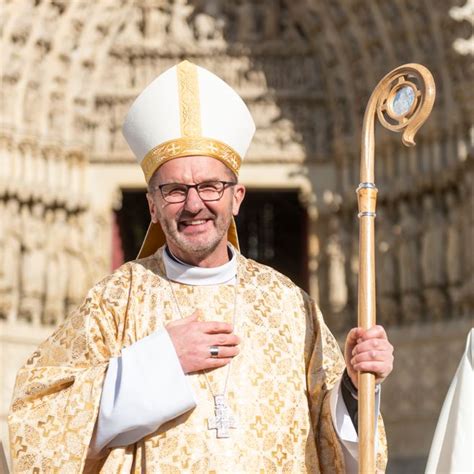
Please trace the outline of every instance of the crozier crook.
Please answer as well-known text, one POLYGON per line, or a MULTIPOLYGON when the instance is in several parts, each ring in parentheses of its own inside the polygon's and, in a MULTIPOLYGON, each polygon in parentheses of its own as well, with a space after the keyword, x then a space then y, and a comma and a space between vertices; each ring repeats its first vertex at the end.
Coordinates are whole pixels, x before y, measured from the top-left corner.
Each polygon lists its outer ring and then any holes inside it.
MULTIPOLYGON (((418 64, 406 64, 395 69, 386 75, 378 84, 371 95, 365 112, 363 124, 360 169, 360 183, 357 189, 359 217, 359 268, 358 291, 358 326, 367 329, 375 325, 376 319, 375 278, 375 249, 374 226, 377 190, 374 180, 374 122, 376 113, 384 128, 397 132, 403 132, 402 141, 406 146, 415 146, 414 135, 430 115, 435 99, 435 85, 432 75, 428 69, 418 64)), ((375 473, 375 415, 374 411, 375 395, 375 376, 370 372, 359 373, 358 403, 359 451, 359 474, 375 473)))

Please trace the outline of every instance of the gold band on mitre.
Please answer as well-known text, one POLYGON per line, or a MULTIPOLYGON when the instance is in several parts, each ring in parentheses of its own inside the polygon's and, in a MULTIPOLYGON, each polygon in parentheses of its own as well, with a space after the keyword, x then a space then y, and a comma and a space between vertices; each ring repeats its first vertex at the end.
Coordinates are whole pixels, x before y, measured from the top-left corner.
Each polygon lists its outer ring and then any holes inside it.
POLYGON ((176 139, 170 140, 159 145, 148 152, 142 161, 141 165, 147 184, 159 166, 175 158, 190 156, 209 156, 220 161, 238 176, 242 160, 240 156, 229 146, 217 140, 203 137, 181 137, 176 139))
MULTIPOLYGON (((159 167, 168 161, 176 158, 190 156, 209 156, 220 161, 238 176, 242 160, 240 156, 229 146, 216 140, 200 137, 181 137, 161 144, 150 151, 142 161, 141 165, 147 184, 159 167)), ((137 258, 143 258, 151 255, 166 242, 165 236, 160 224, 151 222, 140 250, 137 258)), ((238 250, 240 249, 236 225, 233 217, 228 232, 228 241, 238 250)))

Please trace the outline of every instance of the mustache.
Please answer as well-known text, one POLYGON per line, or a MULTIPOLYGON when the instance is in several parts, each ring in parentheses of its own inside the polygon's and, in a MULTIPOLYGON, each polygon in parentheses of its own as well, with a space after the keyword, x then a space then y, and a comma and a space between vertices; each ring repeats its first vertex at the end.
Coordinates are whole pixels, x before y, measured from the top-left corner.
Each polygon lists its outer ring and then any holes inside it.
POLYGON ((202 210, 196 213, 193 213, 186 210, 183 210, 179 216, 177 216, 176 220, 179 224, 179 222, 186 221, 192 219, 201 219, 205 220, 210 219, 214 220, 216 217, 215 213, 209 212, 202 212, 202 210))

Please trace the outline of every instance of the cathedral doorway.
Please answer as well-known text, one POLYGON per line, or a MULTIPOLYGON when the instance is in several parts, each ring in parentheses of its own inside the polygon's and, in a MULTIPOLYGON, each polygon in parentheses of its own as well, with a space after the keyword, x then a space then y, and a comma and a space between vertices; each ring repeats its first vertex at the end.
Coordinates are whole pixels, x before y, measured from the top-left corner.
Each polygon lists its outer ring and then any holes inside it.
MULTIPOLYGON (((306 290, 308 289, 307 246, 307 216, 306 211, 299 201, 297 191, 247 189, 246 197, 237 219, 240 245, 243 255, 275 268, 290 278, 299 286, 306 290)), ((133 260, 137 254, 149 223, 148 207, 143 189, 122 190, 122 208, 115 212, 113 239, 113 267, 115 268, 125 261, 133 260)))
POLYGON ((242 254, 259 262, 272 267, 284 274, 303 289, 308 290, 307 240, 307 212, 298 199, 298 191, 247 189, 246 196, 237 219, 237 225, 241 250, 242 254))
POLYGON ((112 261, 112 266, 115 268, 127 261, 134 260, 137 256, 146 233, 150 220, 145 189, 122 189, 122 206, 118 211, 114 211, 114 219, 112 261))

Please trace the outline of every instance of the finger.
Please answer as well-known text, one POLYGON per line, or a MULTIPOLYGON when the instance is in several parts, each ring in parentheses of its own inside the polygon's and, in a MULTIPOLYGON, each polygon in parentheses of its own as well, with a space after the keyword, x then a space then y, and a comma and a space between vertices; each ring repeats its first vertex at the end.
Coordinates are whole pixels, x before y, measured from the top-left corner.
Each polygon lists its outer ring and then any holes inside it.
POLYGON ((225 358, 223 359, 231 358, 235 357, 240 351, 240 349, 236 346, 217 346, 219 350, 218 351, 218 356, 216 357, 212 357, 210 353, 210 349, 208 349, 207 354, 207 358, 211 358, 213 359, 217 358, 220 359, 225 358))
POLYGON ((211 334, 227 333, 229 334, 233 332, 233 326, 227 323, 221 322, 212 321, 212 322, 200 322, 200 328, 204 333, 211 334))
POLYGON ((390 373, 392 369, 392 365, 384 362, 376 361, 365 361, 367 362, 362 362, 354 365, 353 367, 355 371, 362 372, 368 372, 373 373, 376 377, 380 378, 384 378, 390 373))
POLYGON ((355 368, 357 364, 365 362, 373 362, 371 361, 385 362, 391 365, 393 361, 393 357, 391 353, 387 351, 382 351, 372 350, 358 354, 351 359, 351 365, 355 368))
POLYGON ((350 330, 347 336, 346 342, 349 344, 355 344, 357 340, 360 336, 362 329, 359 327, 355 327, 350 330))
POLYGON ((167 324, 167 327, 174 327, 186 324, 191 322, 198 321, 201 317, 203 312, 199 309, 193 312, 190 316, 173 321, 167 324))
POLYGON ((382 339, 387 339, 387 335, 383 326, 380 325, 376 325, 366 330, 362 330, 359 336, 358 342, 361 342, 366 340, 375 338, 382 339))
POLYGON ((230 334, 222 333, 220 334, 215 334, 208 336, 207 342, 210 347, 212 345, 217 346, 234 346, 240 344, 240 338, 234 333, 230 334))
POLYGON ((375 339, 370 339, 359 343, 354 347, 352 351, 352 355, 354 355, 372 350, 383 350, 393 352, 393 346, 385 339, 381 339, 373 338, 375 339))

